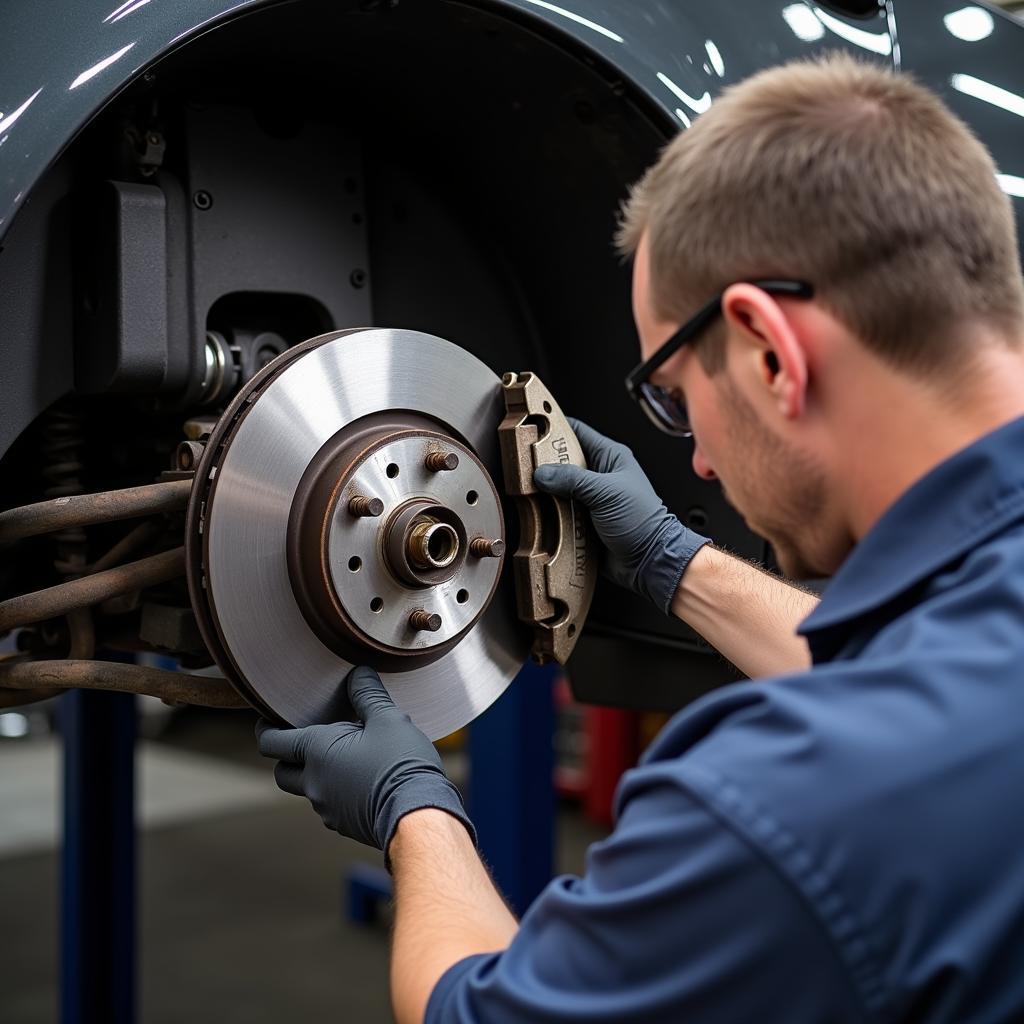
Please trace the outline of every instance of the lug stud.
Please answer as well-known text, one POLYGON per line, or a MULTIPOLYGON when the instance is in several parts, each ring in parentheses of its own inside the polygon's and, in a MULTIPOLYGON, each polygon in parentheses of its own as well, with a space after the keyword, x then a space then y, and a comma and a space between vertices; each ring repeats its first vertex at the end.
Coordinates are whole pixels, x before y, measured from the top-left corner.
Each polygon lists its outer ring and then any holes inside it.
POLYGON ((432 451, 426 455, 425 462, 426 468, 432 472, 452 471, 458 468, 459 462, 458 455, 454 452, 432 451))
POLYGON ((442 619, 440 615, 436 613, 430 613, 422 609, 417 609, 410 614, 409 623, 414 630, 436 632, 440 630, 442 625, 442 619))
POLYGON ((379 498, 359 495, 350 499, 348 503, 348 509, 351 514, 358 517, 378 517, 383 513, 384 507, 383 501, 379 498))
POLYGON ((470 552, 473 556, 478 558, 501 557, 505 549, 505 542, 500 539, 489 539, 482 537, 477 537, 472 540, 469 547, 470 552))

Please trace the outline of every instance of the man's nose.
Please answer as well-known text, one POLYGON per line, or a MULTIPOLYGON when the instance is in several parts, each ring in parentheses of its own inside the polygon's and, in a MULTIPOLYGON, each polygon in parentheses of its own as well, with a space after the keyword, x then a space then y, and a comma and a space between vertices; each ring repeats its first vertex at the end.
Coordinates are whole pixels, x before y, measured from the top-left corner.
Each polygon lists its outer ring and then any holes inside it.
POLYGON ((707 480, 713 480, 718 477, 699 446, 695 443, 692 459, 692 463, 694 471, 700 478, 707 480))

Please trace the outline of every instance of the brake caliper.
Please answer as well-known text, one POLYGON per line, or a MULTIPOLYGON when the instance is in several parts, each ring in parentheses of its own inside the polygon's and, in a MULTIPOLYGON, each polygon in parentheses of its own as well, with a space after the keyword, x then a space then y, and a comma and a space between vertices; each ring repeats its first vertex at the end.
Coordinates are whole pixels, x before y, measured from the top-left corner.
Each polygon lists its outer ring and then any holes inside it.
POLYGON ((512 559, 519 618, 533 628, 532 657, 541 664, 554 660, 564 664, 572 653, 589 611, 597 576, 597 546, 587 512, 580 503, 539 492, 532 478, 536 467, 557 462, 586 467, 582 449, 564 414, 540 379, 531 372, 505 373, 502 382, 506 413, 498 429, 506 492, 515 499, 520 523, 520 544, 512 559))

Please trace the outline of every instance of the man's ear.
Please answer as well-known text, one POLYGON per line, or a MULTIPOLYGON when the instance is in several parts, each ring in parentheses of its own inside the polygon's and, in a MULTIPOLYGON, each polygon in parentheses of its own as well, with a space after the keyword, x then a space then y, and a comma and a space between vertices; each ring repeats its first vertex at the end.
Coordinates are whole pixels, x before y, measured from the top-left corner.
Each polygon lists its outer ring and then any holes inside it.
POLYGON ((754 389, 754 397, 768 398, 784 418, 792 420, 803 416, 809 376, 807 354, 799 335, 788 318, 785 310, 774 297, 753 285, 741 283, 730 286, 724 293, 722 301, 723 316, 741 346, 739 367, 744 371, 744 378, 754 389))

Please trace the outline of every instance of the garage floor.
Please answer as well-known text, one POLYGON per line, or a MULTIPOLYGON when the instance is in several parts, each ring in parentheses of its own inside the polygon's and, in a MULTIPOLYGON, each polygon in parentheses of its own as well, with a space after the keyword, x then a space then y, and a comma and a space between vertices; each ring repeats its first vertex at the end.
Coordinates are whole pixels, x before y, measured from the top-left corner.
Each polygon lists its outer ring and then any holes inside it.
MULTIPOLYGON (((179 714, 160 739, 141 746, 140 931, 140 1024, 209 1024, 238 1021, 248 1024, 279 1024, 284 1020, 338 1020, 341 1007, 350 1024, 391 1020, 387 992, 387 920, 365 928, 349 924, 342 914, 341 893, 347 865, 357 861, 380 865, 380 855, 325 830, 307 804, 275 790, 269 764, 255 754, 249 714, 189 710, 179 714)), ((51 739, 0 740, 0 915, 4 952, 0 960, 0 1019, 7 1024, 51 1024, 57 1020, 57 913, 58 859, 56 849, 58 747, 51 739)), ((564 811, 560 823, 560 870, 579 871, 586 845, 602 834, 573 811, 564 811)))

